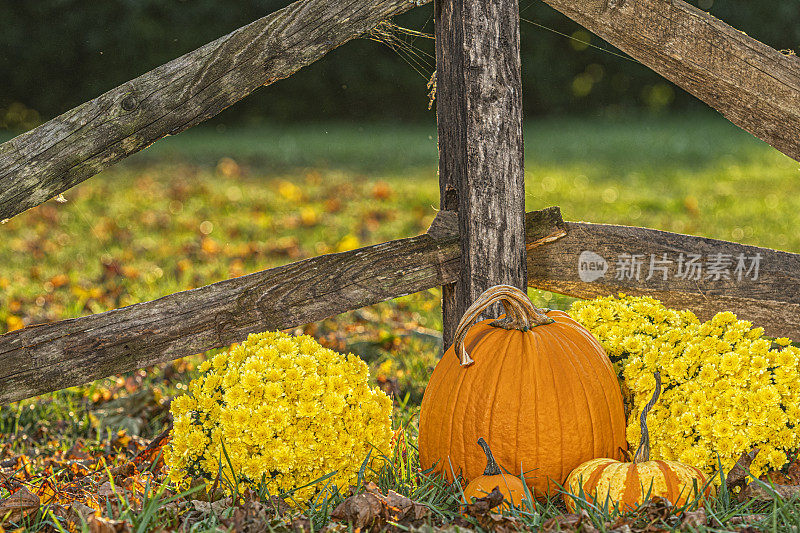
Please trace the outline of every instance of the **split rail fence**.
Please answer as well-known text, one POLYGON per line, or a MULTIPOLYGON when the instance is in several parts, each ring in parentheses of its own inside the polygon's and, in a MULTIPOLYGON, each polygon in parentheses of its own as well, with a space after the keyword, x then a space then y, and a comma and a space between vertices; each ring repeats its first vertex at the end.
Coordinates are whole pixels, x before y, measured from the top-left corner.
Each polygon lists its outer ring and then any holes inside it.
MULTIPOLYGON (((443 0, 435 5, 441 209, 427 233, 346 252, 320 256, 118 309, 74 319, 27 327, 0 336, 0 405, 241 341, 251 332, 289 328, 435 286, 444 286, 444 340, 451 339, 453 325, 476 292, 496 283, 509 282, 580 297, 623 293, 653 295, 669 306, 691 309, 703 318, 723 309, 763 325, 769 335, 800 337, 800 255, 734 243, 643 228, 563 221, 558 206, 524 214, 517 4, 515 0, 479 2, 443 0)), ((7 219, 40 204, 167 135, 176 134, 211 117, 259 87, 288 76, 343 43, 368 32, 383 20, 427 1, 423 0, 301 0, 128 82, 0 146, 0 219, 7 219)), ((563 13, 720 111, 727 119, 800 162, 800 60, 774 50, 680 0, 544 0, 563 13)))

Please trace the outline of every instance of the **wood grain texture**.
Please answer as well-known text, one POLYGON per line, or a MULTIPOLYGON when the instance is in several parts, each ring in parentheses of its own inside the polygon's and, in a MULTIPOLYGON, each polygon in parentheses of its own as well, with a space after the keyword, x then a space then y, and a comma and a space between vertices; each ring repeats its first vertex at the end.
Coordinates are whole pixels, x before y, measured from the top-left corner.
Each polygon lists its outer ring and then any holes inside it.
POLYGON ((519 46, 519 13, 517 0, 495 0, 488 2, 475 2, 467 0, 437 0, 435 7, 437 75, 437 118, 439 138, 440 208, 458 211, 463 265, 460 276, 454 287, 443 287, 443 347, 449 346, 459 319, 470 304, 488 287, 501 283, 526 287, 525 257, 523 141, 522 134, 522 92, 519 46))
POLYGON ((0 404, 67 387, 242 341, 252 332, 289 328, 350 310, 439 285, 456 277, 460 252, 455 221, 439 220, 429 234, 389 242, 348 252, 321 256, 174 294, 156 300, 81 318, 28 327, 0 336, 0 404))
POLYGON ((716 109, 730 121, 794 159, 800 161, 800 58, 783 54, 681 0, 543 0, 548 4, 716 109))
MULTIPOLYGON (((17 400, 241 341, 251 332, 292 327, 370 304, 455 281, 461 268, 457 213, 442 210, 427 234, 342 253, 317 257, 96 315, 26 328, 0 336, 0 405, 17 400)), ((800 338, 800 255, 718 240, 626 226, 563 222, 558 207, 527 213, 525 240, 528 247, 529 286, 585 298, 624 293, 657 297, 670 307, 691 309, 704 319, 726 309, 765 328, 768 335, 800 338), (582 281, 578 263, 583 252, 592 252, 606 261, 603 275, 592 281, 582 281), (702 269, 698 279, 678 279, 680 253, 684 255, 683 271, 689 271, 689 258, 699 256, 702 269), (738 256, 746 258, 760 256, 757 280, 754 271, 735 273, 738 256), (729 259, 728 277, 714 275, 708 267, 719 254, 729 259), (623 255, 640 256, 638 279, 630 266, 637 261, 618 262, 623 255), (656 267, 649 279, 651 255, 656 267), (663 263, 665 253, 670 263, 663 263)))
MULTIPOLYGON (((436 104, 439 158, 440 214, 445 211, 457 213, 459 204, 457 184, 458 177, 464 174, 466 138, 465 117, 466 107, 458 104, 463 92, 463 73, 459 73, 458 69, 463 61, 464 49, 460 44, 463 39, 460 33, 461 25, 456 22, 462 18, 462 3, 451 0, 434 0, 435 43, 436 65, 436 104)), ((442 286, 442 305, 443 337, 442 350, 446 351, 453 341, 458 322, 461 316, 456 298, 456 283, 452 282, 442 286)))
POLYGON ((118 161, 145 148, 164 136, 178 133, 215 115, 260 87, 287 77, 342 44, 371 30, 381 21, 430 0, 301 0, 157 68, 63 114, 28 132, 0 145, 0 220, 10 218, 49 199, 83 181, 118 161))
MULTIPOLYGON (((100 314, 42 325, 31 326, 0 336, 0 405, 119 373, 129 371, 242 341, 252 332, 290 328, 375 303, 455 281, 460 267, 460 251, 457 214, 441 211, 426 234, 341 253, 320 256, 100 314)), ((562 232, 563 226, 557 207, 529 215, 531 241, 546 240, 562 232)))
MULTIPOLYGON (((528 257, 529 284, 534 287, 583 298, 611 295, 621 293, 652 296, 670 307, 693 310, 701 319, 707 319, 717 312, 727 310, 766 329, 767 335, 800 338, 800 255, 725 241, 642 228, 612 225, 566 222, 566 237, 540 247, 528 257), (590 279, 589 261, 602 264, 592 253, 604 260, 606 271, 594 281, 582 281, 579 269, 579 262, 584 251, 584 279, 590 279), (757 274, 751 268, 757 255, 759 264, 757 274), (743 259, 743 270, 737 273, 739 258, 743 259)), ((595 275, 599 275, 602 269, 594 268, 595 275)))

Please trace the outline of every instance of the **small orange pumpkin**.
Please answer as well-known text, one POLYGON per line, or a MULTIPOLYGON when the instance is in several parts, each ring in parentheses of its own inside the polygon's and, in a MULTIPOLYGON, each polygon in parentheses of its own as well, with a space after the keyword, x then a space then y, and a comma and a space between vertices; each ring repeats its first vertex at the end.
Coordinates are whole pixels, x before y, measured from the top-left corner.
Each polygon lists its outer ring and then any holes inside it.
POLYGON ((698 499, 700 503, 710 495, 712 489, 705 476, 699 469, 676 461, 650 460, 649 432, 646 423, 646 416, 658 399, 661 387, 660 373, 655 372, 656 388, 652 398, 642 411, 640 419, 642 437, 640 444, 631 462, 629 454, 627 463, 605 458, 594 459, 579 466, 570 474, 565 483, 565 490, 570 494, 564 494, 563 499, 569 512, 575 512, 576 506, 575 496, 582 495, 588 502, 603 505, 607 500, 611 507, 618 505, 620 511, 632 511, 642 504, 648 494, 651 498, 657 496, 665 498, 675 505, 680 506, 692 501, 697 497, 699 491, 704 490, 698 499))
POLYGON ((488 445, 484 439, 480 438, 478 442, 486 456, 486 467, 482 475, 475 478, 468 483, 463 493, 464 503, 471 503, 473 498, 483 498, 495 488, 498 488, 505 498, 502 508, 508 510, 512 506, 518 506, 526 497, 526 491, 525 484, 518 477, 508 474, 504 474, 498 466, 488 445))
POLYGON ((454 344, 447 350, 433 372, 422 401, 419 426, 419 453, 422 468, 432 468, 451 482, 459 474, 469 481, 480 476, 485 464, 483 456, 471 444, 482 436, 488 436, 496 462, 509 472, 524 473, 524 478, 535 497, 540 498, 557 491, 552 481, 562 484, 571 470, 587 460, 598 457, 620 457, 619 448, 626 446, 624 407, 618 379, 601 345, 588 331, 563 312, 537 309, 522 291, 506 284, 487 289, 468 309, 457 327, 454 344), (505 309, 505 317, 472 324, 483 311, 499 301, 505 309))

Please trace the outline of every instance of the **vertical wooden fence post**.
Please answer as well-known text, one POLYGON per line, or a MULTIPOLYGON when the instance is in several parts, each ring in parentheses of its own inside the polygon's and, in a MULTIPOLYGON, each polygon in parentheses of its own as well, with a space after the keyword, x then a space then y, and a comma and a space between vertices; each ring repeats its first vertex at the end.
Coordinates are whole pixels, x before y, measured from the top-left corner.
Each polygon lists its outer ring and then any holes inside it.
POLYGON ((440 209, 458 211, 462 253, 462 269, 458 282, 443 287, 443 332, 444 350, 451 344, 456 325, 464 311, 479 294, 492 285, 505 282, 523 289, 527 288, 524 216, 525 201, 524 182, 518 0, 435 0, 437 84, 437 113, 439 154, 440 209))

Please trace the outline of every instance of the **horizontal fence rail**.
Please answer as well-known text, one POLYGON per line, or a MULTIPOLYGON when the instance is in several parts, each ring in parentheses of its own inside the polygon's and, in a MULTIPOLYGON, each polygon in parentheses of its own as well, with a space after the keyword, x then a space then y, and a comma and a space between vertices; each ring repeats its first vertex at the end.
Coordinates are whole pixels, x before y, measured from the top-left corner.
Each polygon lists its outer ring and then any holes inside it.
POLYGON ((288 6, 184 55, 67 112, 26 133, 0 145, 0 220, 10 218, 59 194, 124 158, 145 148, 164 136, 178 133, 214 116, 260 87, 287 77, 344 43, 373 29, 379 22, 430 0, 300 0, 288 6))
POLYGON ((439 285, 455 277, 459 267, 460 251, 457 232, 437 222, 427 234, 341 253, 325 255, 174 294, 152 301, 85 317, 25 328, 0 336, 0 405, 42 393, 52 391, 242 341, 252 332, 290 328, 346 311, 439 285))
MULTIPOLYGON (((0 336, 0 405, 10 402, 242 341, 251 332, 289 328, 393 298, 455 281, 460 268, 460 248, 456 213, 442 210, 426 234, 336 254, 320 256, 100 314, 25 328, 0 336)), ((558 207, 526 213, 529 286, 584 298, 622 293, 655 296, 671 307, 691 309, 704 319, 718 311, 729 310, 764 327, 768 335, 800 338, 800 255, 718 240, 642 228, 600 224, 563 222, 558 207)))
MULTIPOLYGON (((438 286, 455 280, 460 268, 460 250, 456 215, 452 212, 441 212, 425 235, 396 240, 347 252, 324 255, 174 294, 155 300, 85 317, 23 328, 0 336, 0 405, 119 373, 129 371, 242 341, 252 332, 290 328, 379 302, 438 286)), ((526 227, 526 239, 531 247, 563 235, 563 224, 558 207, 539 212, 538 218, 526 227)))
POLYGON ((717 110, 730 121, 794 159, 800 161, 800 58, 782 53, 748 36, 707 13, 681 0, 542 0, 717 110))
POLYGON ((725 241, 636 227, 566 222, 566 236, 528 256, 529 286, 583 298, 611 295, 621 293, 651 296, 672 307, 691 310, 704 320, 717 312, 728 310, 765 328, 768 335, 800 338, 800 255, 725 241))

